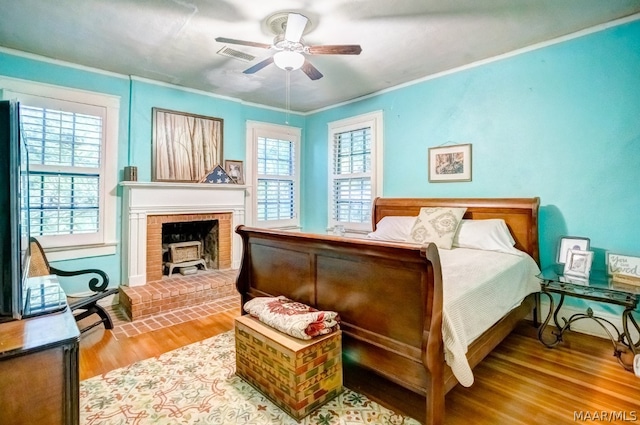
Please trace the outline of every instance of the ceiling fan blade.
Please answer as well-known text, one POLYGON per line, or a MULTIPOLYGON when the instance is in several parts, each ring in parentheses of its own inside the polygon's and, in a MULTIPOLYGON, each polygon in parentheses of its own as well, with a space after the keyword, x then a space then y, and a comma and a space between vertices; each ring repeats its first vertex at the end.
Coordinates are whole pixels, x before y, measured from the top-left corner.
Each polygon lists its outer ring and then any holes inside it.
POLYGON ((255 42, 239 40, 222 37, 217 37, 215 40, 218 42, 225 43, 243 45, 253 47, 255 47, 268 49, 272 46, 269 44, 259 43, 255 42))
POLYGON ((317 80, 323 77, 323 74, 308 61, 306 59, 305 61, 300 69, 312 80, 317 80))
POLYGON ((360 45, 322 45, 318 46, 309 46, 308 49, 309 54, 332 54, 353 55, 357 55, 361 53, 362 49, 360 45))
POLYGON ((243 73, 248 74, 252 74, 273 63, 273 58, 272 56, 252 66, 244 71, 243 72, 243 73))
POLYGON ((303 33, 308 21, 308 18, 300 14, 294 13, 289 13, 286 25, 285 36, 285 40, 295 43, 299 43, 303 33))

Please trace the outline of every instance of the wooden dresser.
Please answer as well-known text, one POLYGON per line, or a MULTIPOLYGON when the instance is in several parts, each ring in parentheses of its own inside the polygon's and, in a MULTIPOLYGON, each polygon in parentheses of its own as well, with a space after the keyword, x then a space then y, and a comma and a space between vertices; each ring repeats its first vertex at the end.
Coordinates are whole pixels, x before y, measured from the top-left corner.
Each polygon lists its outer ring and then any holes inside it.
POLYGON ((0 324, 0 424, 7 425, 30 424, 54 424, 77 425, 79 421, 79 370, 78 363, 79 331, 71 311, 67 307, 64 311, 0 324))

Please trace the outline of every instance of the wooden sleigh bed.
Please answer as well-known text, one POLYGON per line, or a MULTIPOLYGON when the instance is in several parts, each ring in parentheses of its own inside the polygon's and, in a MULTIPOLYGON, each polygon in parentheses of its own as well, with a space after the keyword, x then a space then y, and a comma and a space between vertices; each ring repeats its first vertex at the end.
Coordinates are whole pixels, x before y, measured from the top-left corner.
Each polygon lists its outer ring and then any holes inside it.
MULTIPOLYGON (((243 303, 255 297, 281 295, 323 310, 337 311, 340 315, 343 334, 343 357, 346 368, 351 363, 420 396, 426 406, 418 419, 433 425, 444 423, 444 395, 458 383, 445 361, 442 327, 443 323, 443 285, 439 252, 435 245, 411 246, 365 239, 346 238, 326 235, 276 231, 239 226, 236 230, 243 240, 243 256, 237 284, 243 303)), ((466 207, 465 219, 504 219, 516 243, 516 248, 527 253, 538 263, 538 198, 469 199, 377 198, 374 203, 372 214, 373 227, 385 216, 418 216, 421 207, 466 207)), ((469 364, 472 368, 493 350, 534 307, 533 296, 528 296, 520 306, 514 309, 472 343, 466 353, 469 364)), ((375 395, 374 399, 388 405, 383 398, 375 395)), ((345 369, 345 382, 349 383, 349 371, 345 369)), ((365 387, 354 389, 370 395, 365 387)))

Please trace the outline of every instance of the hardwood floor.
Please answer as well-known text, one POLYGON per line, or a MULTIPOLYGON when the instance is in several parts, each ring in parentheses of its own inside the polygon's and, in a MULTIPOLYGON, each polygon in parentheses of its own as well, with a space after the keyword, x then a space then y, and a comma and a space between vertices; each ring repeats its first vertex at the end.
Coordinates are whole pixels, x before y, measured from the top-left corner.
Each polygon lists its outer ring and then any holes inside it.
POLYGON ((234 329, 234 318, 240 314, 240 308, 236 311, 229 311, 141 334, 133 337, 116 340, 111 332, 105 330, 101 327, 93 329, 81 337, 80 346, 80 381, 135 362, 158 355, 195 342, 200 341, 230 330, 234 329))
MULTIPOLYGON (((478 424, 568 424, 597 422, 616 423, 640 423, 640 379, 622 368, 614 357, 611 341, 570 332, 565 335, 565 342, 553 349, 546 349, 537 339, 535 329, 528 323, 524 322, 474 370, 475 382, 472 387, 464 388, 459 385, 447 395, 445 425, 478 424)), ((115 340, 110 332, 102 329, 93 330, 82 338, 80 346, 80 378, 84 379, 233 329, 233 319, 240 313, 238 309, 151 332, 134 337, 115 340)), ((423 400, 398 388, 393 388, 385 384, 372 383, 371 378, 364 373, 344 382, 354 390, 366 380, 369 387, 378 387, 395 410, 420 419, 423 414, 423 400)))
POLYGON ((554 349, 548 349, 539 342, 534 328, 528 324, 520 327, 512 334, 483 362, 475 369, 476 383, 470 388, 457 387, 446 397, 448 424, 458 424, 472 416, 475 423, 535 424, 567 424, 579 422, 600 422, 623 423, 625 420, 594 419, 592 414, 605 412, 617 418, 640 422, 640 378, 622 368, 613 354, 611 341, 575 333, 565 333, 565 342, 554 349), (591 420, 576 421, 580 414, 591 414, 591 420))

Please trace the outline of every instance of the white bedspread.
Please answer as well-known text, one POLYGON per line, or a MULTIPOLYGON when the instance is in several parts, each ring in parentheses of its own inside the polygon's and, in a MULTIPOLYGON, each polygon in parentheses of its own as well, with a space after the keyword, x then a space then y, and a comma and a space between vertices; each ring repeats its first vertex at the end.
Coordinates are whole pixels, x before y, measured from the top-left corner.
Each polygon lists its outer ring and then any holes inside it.
POLYGON ((455 248, 451 250, 439 250, 442 265, 443 283, 443 335, 445 350, 445 359, 459 382, 464 386, 471 386, 475 380, 465 354, 473 341, 515 307, 519 306, 526 296, 539 291, 540 287, 538 278, 539 268, 533 259, 525 253, 517 255, 463 248, 455 248))

